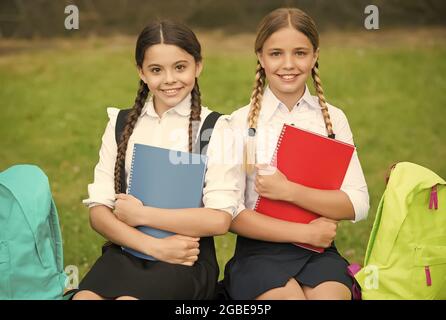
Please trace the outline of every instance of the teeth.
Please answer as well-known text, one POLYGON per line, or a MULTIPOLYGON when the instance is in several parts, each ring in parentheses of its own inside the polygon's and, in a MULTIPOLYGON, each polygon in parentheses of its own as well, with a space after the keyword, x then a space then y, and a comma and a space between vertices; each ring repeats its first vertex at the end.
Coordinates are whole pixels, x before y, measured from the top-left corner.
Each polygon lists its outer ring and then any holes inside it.
POLYGON ((178 92, 178 89, 170 89, 168 90, 163 90, 165 93, 169 95, 174 94, 178 92))
POLYGON ((296 77, 295 75, 281 75, 280 77, 286 80, 290 80, 296 77))

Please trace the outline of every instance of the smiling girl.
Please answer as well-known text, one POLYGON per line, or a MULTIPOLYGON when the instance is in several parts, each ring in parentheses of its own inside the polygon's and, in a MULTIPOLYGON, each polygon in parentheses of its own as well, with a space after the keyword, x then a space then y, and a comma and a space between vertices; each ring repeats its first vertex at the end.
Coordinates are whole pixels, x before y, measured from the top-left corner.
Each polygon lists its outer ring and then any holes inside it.
POLYGON ((277 169, 274 174, 264 175, 265 169, 262 164, 270 163, 281 131, 284 124, 292 125, 348 143, 353 145, 353 137, 346 117, 342 111, 326 102, 319 75, 319 38, 314 21, 299 9, 281 9, 272 12, 263 19, 259 26, 255 44, 255 52, 258 58, 255 85, 250 104, 234 112, 231 117, 231 127, 238 132, 246 132, 245 155, 246 173, 239 177, 243 196, 230 230, 238 234, 235 253, 226 266, 224 284, 232 299, 350 299, 353 280, 347 273, 348 262, 339 254, 333 242, 338 220, 361 220, 366 217, 369 207, 369 198, 365 179, 355 151, 340 190, 320 190, 307 187, 290 181, 277 169), (271 199, 286 201, 323 216, 306 225, 276 219, 253 211, 258 195, 271 199), (318 253, 296 246, 291 243, 303 243, 326 248, 323 253, 318 253), (311 75, 318 97, 311 95, 305 82, 311 75), (258 164, 255 172, 254 163, 258 164))
POLYGON ((192 209, 162 209, 144 206, 139 200, 125 193, 128 182, 134 144, 139 143, 191 153, 198 140, 199 130, 212 111, 201 105, 198 77, 203 69, 200 44, 192 31, 184 25, 164 21, 148 25, 139 35, 136 46, 135 57, 140 83, 134 105, 127 116, 122 135, 116 144, 115 130, 119 109, 108 108, 109 121, 102 139, 102 144, 94 174, 94 182, 88 186, 89 198, 84 201, 89 207, 91 227, 114 244, 104 247, 103 253, 82 281, 74 299, 209 299, 213 298, 219 272, 212 235, 226 234, 237 205, 237 190, 235 185, 238 167, 229 165, 218 164, 213 155, 218 155, 222 146, 220 142, 224 131, 228 124, 226 118, 221 117, 216 124, 207 151, 209 157, 203 193, 204 208, 192 209), (172 236, 158 239, 140 232, 135 226, 147 226, 176 233, 172 236), (121 246, 155 257, 158 261, 140 259, 122 250, 121 246))

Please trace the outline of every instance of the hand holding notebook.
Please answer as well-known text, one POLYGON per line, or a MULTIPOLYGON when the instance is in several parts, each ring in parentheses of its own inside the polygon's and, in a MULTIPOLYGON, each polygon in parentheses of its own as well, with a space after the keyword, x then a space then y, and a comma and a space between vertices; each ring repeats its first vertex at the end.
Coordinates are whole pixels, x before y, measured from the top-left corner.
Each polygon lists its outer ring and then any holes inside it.
MULTIPOLYGON (((341 186, 349 165, 352 156, 355 149, 354 146, 317 134, 291 126, 285 124, 280 135, 271 164, 276 166, 287 178, 290 181, 312 188, 327 190, 339 190, 341 186)), ((258 212, 275 218, 294 222, 307 224, 320 216, 315 213, 297 206, 291 203, 279 200, 273 200, 259 196, 254 209, 258 212)), ((296 244, 298 245, 317 252, 323 252, 324 248, 318 248, 305 244, 296 244)))
MULTIPOLYGON (((176 209, 181 208, 198 208, 202 206, 202 192, 204 181, 207 159, 207 157, 203 155, 166 149, 147 145, 135 144, 130 172, 128 193, 142 201, 145 206, 149 206, 160 208, 176 209)), ((138 226, 139 230, 151 236, 158 238, 164 238, 174 234, 174 233, 145 226, 138 226)), ((149 260, 156 260, 154 257, 145 255, 128 248, 122 248, 127 251, 138 257, 149 260)))

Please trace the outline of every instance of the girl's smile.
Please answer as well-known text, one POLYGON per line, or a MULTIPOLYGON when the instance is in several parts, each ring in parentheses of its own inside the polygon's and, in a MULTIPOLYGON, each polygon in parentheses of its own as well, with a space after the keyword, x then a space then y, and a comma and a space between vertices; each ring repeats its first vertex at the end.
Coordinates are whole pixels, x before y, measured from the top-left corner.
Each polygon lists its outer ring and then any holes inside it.
POLYGON ((288 108, 292 108, 299 99, 303 95, 306 81, 311 75, 311 71, 318 57, 318 50, 313 48, 312 44, 308 38, 301 32, 291 27, 286 27, 280 29, 272 34, 264 43, 261 50, 257 53, 259 61, 264 69, 270 88, 277 97, 286 104, 288 108))
POLYGON ((292 81, 296 80, 299 75, 297 74, 275 74, 284 82, 294 82, 292 81))
POLYGON ((160 90, 162 93, 168 97, 174 97, 185 87, 179 87, 177 88, 161 89, 160 90))
POLYGON ((154 97, 155 111, 161 116, 164 112, 177 105, 192 91, 195 85, 195 79, 198 78, 202 68, 201 62, 195 62, 194 57, 184 50, 174 45, 160 43, 149 47, 145 52, 143 64, 139 72, 141 78, 147 85, 154 97))

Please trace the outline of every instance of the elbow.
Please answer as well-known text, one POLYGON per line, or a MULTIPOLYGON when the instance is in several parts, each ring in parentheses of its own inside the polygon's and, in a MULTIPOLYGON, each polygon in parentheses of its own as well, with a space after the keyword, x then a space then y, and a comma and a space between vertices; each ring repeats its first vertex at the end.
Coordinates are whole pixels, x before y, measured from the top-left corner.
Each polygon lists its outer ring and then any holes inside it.
POLYGON ((95 217, 95 216, 92 209, 90 209, 89 214, 89 221, 90 225, 93 230, 97 231, 97 223, 95 217))
POLYGON ((213 222, 212 234, 216 236, 222 235, 226 234, 229 230, 231 223, 231 219, 232 221, 231 215, 223 211, 218 211, 216 215, 214 223, 213 222))
POLYGON ((89 209, 89 221, 91 228, 95 231, 99 233, 100 225, 100 223, 98 217, 98 211, 100 211, 100 210, 99 206, 96 206, 89 209))

